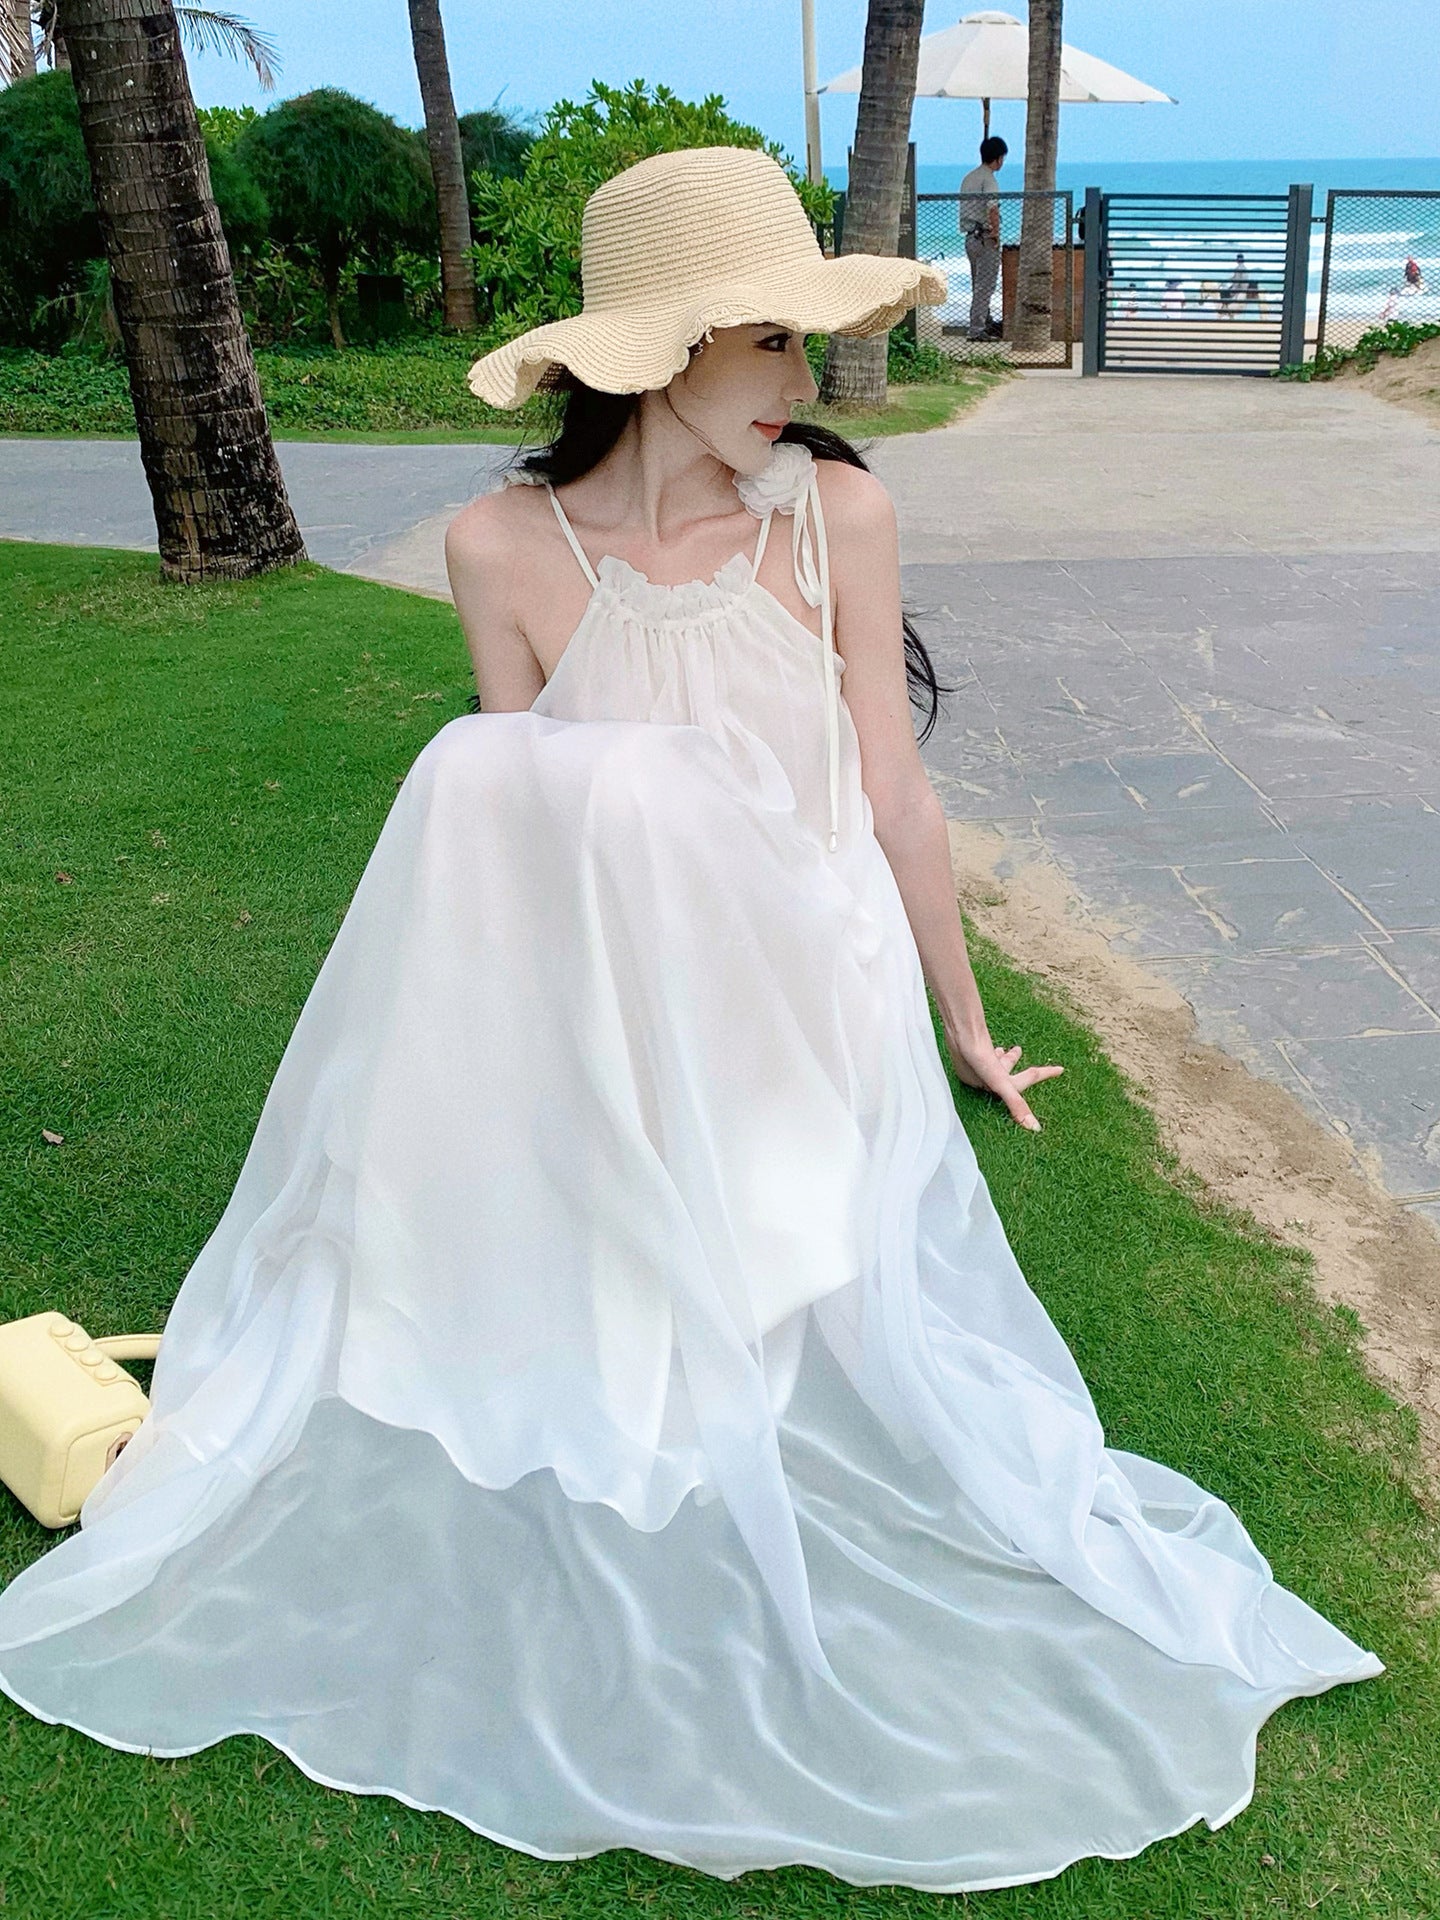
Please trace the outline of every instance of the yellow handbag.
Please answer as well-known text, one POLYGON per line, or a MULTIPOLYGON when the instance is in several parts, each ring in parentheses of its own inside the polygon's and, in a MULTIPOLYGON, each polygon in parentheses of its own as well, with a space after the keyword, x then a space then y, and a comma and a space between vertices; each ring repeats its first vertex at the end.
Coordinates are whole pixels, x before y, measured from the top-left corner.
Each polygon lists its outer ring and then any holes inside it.
POLYGON ((54 1529, 74 1524, 86 1497, 138 1429, 149 1407, 148 1397, 118 1359, 152 1359, 160 1346, 160 1335, 121 1336, 94 1340, 74 1322, 52 1310, 0 1325, 0 1479, 42 1525, 54 1529))

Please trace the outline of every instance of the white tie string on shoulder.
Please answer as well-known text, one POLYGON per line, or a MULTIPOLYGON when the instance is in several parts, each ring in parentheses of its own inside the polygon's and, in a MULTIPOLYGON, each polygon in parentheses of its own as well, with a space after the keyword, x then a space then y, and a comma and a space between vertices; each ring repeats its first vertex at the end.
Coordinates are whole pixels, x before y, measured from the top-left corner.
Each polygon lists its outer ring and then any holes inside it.
POLYGON ((822 656, 825 685, 830 822, 829 849, 833 853, 838 845, 839 801, 839 700, 833 637, 833 623, 827 534, 820 499, 817 471, 812 463, 807 486, 793 509, 792 556, 797 584, 808 605, 820 607, 822 656))
POLYGON ((827 536, 814 455, 802 442, 776 442, 766 469, 755 475, 737 475, 736 485, 747 507, 759 516, 774 510, 792 514, 792 562, 797 586, 806 603, 821 609, 822 668, 825 684, 830 827, 829 850, 834 853, 838 845, 840 772, 839 767, 840 729, 837 658, 834 646, 831 584, 827 536))

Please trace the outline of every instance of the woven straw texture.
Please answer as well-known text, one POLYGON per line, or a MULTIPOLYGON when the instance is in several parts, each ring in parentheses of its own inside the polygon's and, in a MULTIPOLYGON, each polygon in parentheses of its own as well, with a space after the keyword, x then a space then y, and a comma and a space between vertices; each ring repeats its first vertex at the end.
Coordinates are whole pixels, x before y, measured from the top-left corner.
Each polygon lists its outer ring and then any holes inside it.
POLYGON ((797 331, 867 335, 885 332, 915 303, 942 303, 949 295, 945 275, 919 261, 856 253, 827 260, 791 181, 776 161, 759 151, 719 146, 678 150, 645 158, 603 184, 587 200, 582 221, 583 312, 525 332, 473 363, 467 379, 472 393, 498 407, 515 408, 564 366, 597 390, 624 394, 660 388, 685 367, 691 347, 711 328, 767 323, 797 331))

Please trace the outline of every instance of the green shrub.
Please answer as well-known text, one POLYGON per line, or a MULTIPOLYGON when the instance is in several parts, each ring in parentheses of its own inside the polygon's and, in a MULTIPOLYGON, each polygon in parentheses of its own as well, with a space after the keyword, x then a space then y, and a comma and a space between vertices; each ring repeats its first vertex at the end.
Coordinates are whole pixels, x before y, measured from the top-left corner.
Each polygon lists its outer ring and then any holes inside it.
POLYGON ((233 156, 255 180, 269 204, 271 238, 314 267, 320 278, 332 340, 338 348, 345 345, 340 316, 342 276, 361 265, 389 271, 399 250, 433 252, 439 245, 433 182, 422 137, 340 89, 322 88, 281 103, 248 124, 234 141, 233 156))
POLYGON ((230 148, 251 123, 259 117, 257 109, 250 106, 235 108, 227 106, 197 107, 197 116, 211 155, 217 150, 230 148))
POLYGON ((467 432, 488 423, 522 426, 536 417, 535 405, 517 415, 488 408, 470 392, 464 379, 469 367, 493 342, 483 336, 414 336, 339 353, 327 346, 278 352, 256 351, 256 365, 271 425, 281 431, 407 432, 438 428, 467 432))
POLYGON ((73 324, 65 303, 87 287, 86 263, 101 255, 102 245, 73 85, 69 72, 52 70, 21 79, 0 90, 0 340, 35 346, 57 346, 73 324))
MULTIPOLYGON (((535 139, 534 131, 521 121, 493 106, 460 116, 458 121, 462 150, 462 160, 468 183, 476 171, 499 177, 518 177, 523 171, 525 158, 535 139)), ((471 212, 474 217, 473 186, 471 182, 471 212)))
POLYGON ((57 353, 48 354, 29 348, 0 348, 0 433, 135 433, 136 427, 126 367, 119 354, 68 344, 57 353))
POLYGON ((270 225, 270 209, 265 195, 230 143, 217 139, 208 129, 203 129, 212 189, 233 265, 257 253, 266 243, 270 225))
MULTIPOLYGON (((339 353, 329 344, 254 350, 257 371, 271 426, 278 431, 415 432, 436 429, 467 433, 486 425, 536 428, 544 412, 538 399, 514 414, 487 408, 469 390, 464 380, 470 364, 497 341, 487 334, 418 335, 369 347, 353 346, 339 353)), ((0 433, 134 433, 136 429, 125 364, 119 357, 69 346, 59 354, 0 349, 0 433)))
MULTIPOLYGON (((975 371, 996 372, 1008 370, 1010 363, 1002 353, 969 354, 963 359, 947 353, 931 342, 916 342, 906 327, 902 325, 890 330, 887 363, 888 383, 905 385, 964 384, 973 379, 975 371)), ((820 363, 823 367, 823 340, 820 363)))
POLYGON ((730 118, 720 94, 687 103, 662 84, 649 93, 642 79, 621 90, 595 81, 585 102, 559 101, 548 113, 517 177, 473 176, 476 278, 491 314, 508 336, 577 311, 581 308, 580 245, 584 200, 607 179, 650 154, 694 146, 729 145, 762 150, 787 167, 812 218, 829 218, 833 197, 828 187, 809 185, 790 168, 783 149, 755 128, 730 118))
MULTIPOLYGON (((53 350, 64 344, 86 344, 109 337, 109 280, 73 85, 68 71, 50 70, 0 89, 0 343, 53 350)), ((214 195, 233 260, 240 262, 263 245, 269 216, 264 197, 232 151, 233 125, 255 117, 253 110, 211 109, 200 115, 214 195)))
POLYGON ((1311 361, 1280 368, 1275 377, 1302 382, 1329 379, 1346 364, 1353 362, 1364 372, 1372 371, 1382 355, 1406 357, 1423 341, 1440 335, 1440 322, 1412 323, 1400 320, 1392 320, 1386 324, 1366 331, 1351 347, 1325 347, 1311 361))

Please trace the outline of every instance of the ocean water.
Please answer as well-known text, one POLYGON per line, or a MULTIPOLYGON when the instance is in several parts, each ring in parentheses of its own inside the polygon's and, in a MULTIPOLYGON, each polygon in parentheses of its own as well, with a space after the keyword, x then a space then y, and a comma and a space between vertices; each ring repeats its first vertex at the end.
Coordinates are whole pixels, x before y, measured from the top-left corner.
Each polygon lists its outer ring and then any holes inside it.
MULTIPOLYGON (((1326 332, 1329 339, 1352 338, 1357 331, 1396 316, 1413 322, 1440 321, 1440 159, 1060 162, 1056 187, 1072 192, 1077 213, 1089 185, 1114 193, 1285 194, 1292 183, 1312 184, 1314 195, 1306 328, 1313 334, 1320 302, 1326 197, 1329 190, 1368 189, 1396 197, 1339 202, 1333 246, 1326 332), (1412 257, 1424 278, 1422 291, 1407 287, 1403 270, 1412 257)), ((1174 234, 1158 232, 1127 249, 1123 271, 1123 296, 1148 311, 1157 306, 1170 279, 1179 277, 1191 305, 1199 301, 1201 283, 1226 283, 1236 247, 1266 255, 1267 237, 1240 226, 1212 248, 1188 244, 1178 253, 1174 234)), ((959 318, 968 304, 969 273, 958 228, 948 210, 933 203, 922 207, 922 252, 951 276, 951 299, 942 317, 959 318)), ((956 193, 967 164, 927 164, 917 156, 917 185, 920 193, 956 193)), ((1003 191, 1023 186, 1023 156, 1016 142, 999 177, 1003 191)), ((1017 238, 1019 201, 1003 208, 1005 240, 1017 238)), ((844 188, 846 168, 827 167, 830 184, 844 188)), ((1277 274, 1265 276, 1267 297, 1277 292, 1277 274)))
MULTIPOLYGON (((1236 160, 1196 162, 1059 162, 1056 186, 1074 192, 1078 204, 1087 185, 1113 192, 1209 193, 1285 193, 1292 183, 1313 185, 1317 211, 1322 212, 1328 189, 1440 190, 1440 158, 1382 160, 1236 160)), ((917 187, 922 193, 955 191, 967 165, 925 165, 917 153, 917 187)), ((1000 175, 1002 186, 1019 189, 1023 184, 1023 154, 1016 143, 1000 175)), ((843 185, 844 169, 826 169, 833 184, 843 185)))

